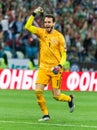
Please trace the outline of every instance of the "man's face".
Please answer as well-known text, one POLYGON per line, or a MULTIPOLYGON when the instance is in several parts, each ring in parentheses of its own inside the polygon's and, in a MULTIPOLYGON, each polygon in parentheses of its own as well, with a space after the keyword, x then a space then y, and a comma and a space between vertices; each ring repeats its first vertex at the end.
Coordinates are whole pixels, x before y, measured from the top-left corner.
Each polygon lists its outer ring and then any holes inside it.
POLYGON ((44 26, 47 32, 50 33, 51 33, 52 29, 53 30, 55 23, 54 21, 53 23, 53 18, 51 18, 45 17, 44 22, 44 26))

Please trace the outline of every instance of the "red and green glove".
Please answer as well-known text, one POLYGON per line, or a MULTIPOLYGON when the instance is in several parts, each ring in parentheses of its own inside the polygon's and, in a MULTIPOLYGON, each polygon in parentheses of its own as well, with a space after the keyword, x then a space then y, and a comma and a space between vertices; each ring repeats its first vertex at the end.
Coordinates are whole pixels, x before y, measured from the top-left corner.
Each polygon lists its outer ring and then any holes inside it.
POLYGON ((62 68, 62 65, 59 64, 59 65, 52 67, 51 71, 55 74, 58 74, 62 68))
POLYGON ((35 9, 32 14, 34 16, 39 15, 43 15, 43 8, 41 7, 39 7, 35 9))

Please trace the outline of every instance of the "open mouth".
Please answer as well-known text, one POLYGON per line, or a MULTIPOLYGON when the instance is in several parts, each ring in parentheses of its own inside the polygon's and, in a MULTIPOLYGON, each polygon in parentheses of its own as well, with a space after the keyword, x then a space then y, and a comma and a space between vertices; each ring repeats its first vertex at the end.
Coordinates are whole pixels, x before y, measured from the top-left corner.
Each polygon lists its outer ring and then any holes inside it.
POLYGON ((52 27, 45 27, 48 32, 51 32, 52 31, 52 27))
POLYGON ((45 28, 49 28, 51 27, 47 27, 45 28))

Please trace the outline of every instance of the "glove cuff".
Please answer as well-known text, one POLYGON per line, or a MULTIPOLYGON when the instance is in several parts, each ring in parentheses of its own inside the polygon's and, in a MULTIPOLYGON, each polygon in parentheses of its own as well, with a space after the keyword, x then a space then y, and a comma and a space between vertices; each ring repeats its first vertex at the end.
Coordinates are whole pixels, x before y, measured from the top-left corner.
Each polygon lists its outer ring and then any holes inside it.
MULTIPOLYGON (((38 14, 34 12, 32 14, 34 17, 38 14)), ((44 15, 44 13, 41 12, 40 15, 42 18, 44 15)))
POLYGON ((35 18, 36 14, 34 11, 32 14, 35 18))
POLYGON ((62 68, 62 65, 61 64, 57 65, 61 68, 62 68))

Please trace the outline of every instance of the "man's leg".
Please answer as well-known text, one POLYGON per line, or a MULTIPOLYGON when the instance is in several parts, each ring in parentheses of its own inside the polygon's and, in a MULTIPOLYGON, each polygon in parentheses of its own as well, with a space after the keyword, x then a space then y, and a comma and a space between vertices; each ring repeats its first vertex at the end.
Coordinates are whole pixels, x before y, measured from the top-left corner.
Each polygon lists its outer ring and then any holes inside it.
POLYGON ((53 96, 55 100, 59 101, 68 102, 69 110, 71 112, 73 112, 75 107, 74 103, 74 99, 73 95, 68 95, 60 93, 60 90, 58 89, 53 89, 53 96))
POLYGON ((46 102, 44 98, 43 91, 41 90, 36 90, 36 96, 38 104, 40 107, 44 115, 48 115, 48 110, 46 106, 46 102))
POLYGON ((54 99, 56 99, 58 101, 68 102, 68 107, 69 105, 70 112, 74 112, 73 111, 75 107, 74 103, 74 99, 73 95, 68 95, 61 93, 60 86, 61 88, 61 76, 62 76, 60 72, 58 75, 52 77, 52 83, 51 81, 52 85, 52 89, 53 87, 52 91, 54 99))
POLYGON ((43 121, 51 119, 50 118, 46 104, 46 102, 43 94, 43 90, 44 86, 42 85, 36 85, 36 96, 38 104, 39 105, 41 110, 42 110, 43 114, 43 117, 38 121, 43 121), (43 89, 40 89, 41 88, 43 89))
POLYGON ((60 92, 60 89, 54 88, 53 87, 53 91, 52 89, 54 99, 59 100, 57 101, 70 102, 71 101, 71 97, 68 95, 64 94, 60 92))

